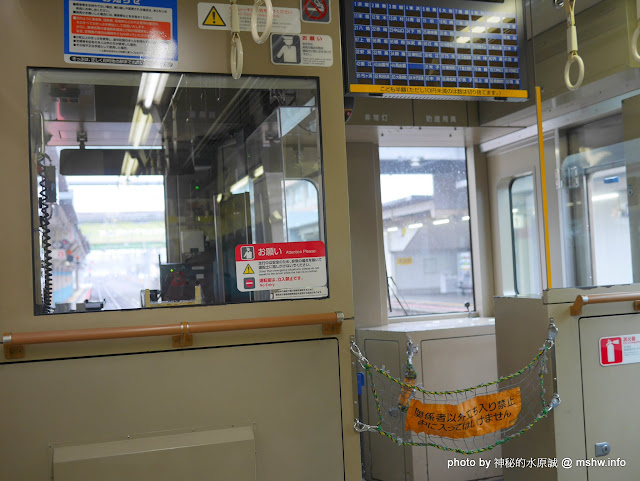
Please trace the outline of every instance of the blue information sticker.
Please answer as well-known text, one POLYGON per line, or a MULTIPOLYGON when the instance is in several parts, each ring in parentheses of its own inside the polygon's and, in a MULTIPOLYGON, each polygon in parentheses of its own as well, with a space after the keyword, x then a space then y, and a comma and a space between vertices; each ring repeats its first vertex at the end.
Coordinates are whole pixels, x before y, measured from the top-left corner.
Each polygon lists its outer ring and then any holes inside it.
POLYGON ((167 69, 176 69, 178 64, 177 11, 177 0, 64 0, 64 56, 66 62, 75 64, 104 65, 128 67, 134 66, 167 69))

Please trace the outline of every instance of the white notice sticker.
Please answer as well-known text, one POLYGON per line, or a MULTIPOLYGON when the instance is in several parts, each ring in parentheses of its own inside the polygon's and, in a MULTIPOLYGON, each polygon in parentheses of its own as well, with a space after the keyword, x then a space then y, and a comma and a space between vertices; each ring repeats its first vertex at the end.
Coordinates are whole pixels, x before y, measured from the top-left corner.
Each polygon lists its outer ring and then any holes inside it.
POLYGON ((283 289, 273 290, 270 294, 270 300, 295 299, 323 298, 328 296, 328 287, 318 287, 316 288, 283 289))
POLYGON ((332 38, 327 35, 303 34, 305 35, 285 35, 273 34, 271 37, 271 55, 272 63, 278 65, 291 65, 304 66, 329 67, 333 65, 333 49, 332 38))
POLYGON ((245 292, 264 290, 312 288, 326 286, 327 282, 325 246, 322 241, 301 242, 241 245, 237 246, 235 252, 237 285, 238 291, 245 292))
MULTIPOLYGON (((197 7, 199 29, 226 30, 231 30, 231 7, 229 3, 206 3, 200 2, 197 7)), ((272 33, 290 33, 295 34, 301 32, 300 10, 296 8, 287 8, 273 7, 273 14, 272 33)), ((250 31, 251 19, 253 5, 238 5, 239 21, 239 31, 250 31)), ((262 33, 266 23, 266 7, 263 6, 258 8, 258 33, 262 33)))
POLYGON ((640 334, 629 334, 625 335, 600 338, 599 342, 600 360, 602 366, 609 366, 636 363, 640 363, 640 334))
POLYGON ((178 60, 177 15, 177 0, 138 0, 134 2, 95 0, 65 0, 64 6, 65 62, 79 64, 121 66, 142 66, 158 68, 176 68, 178 60))

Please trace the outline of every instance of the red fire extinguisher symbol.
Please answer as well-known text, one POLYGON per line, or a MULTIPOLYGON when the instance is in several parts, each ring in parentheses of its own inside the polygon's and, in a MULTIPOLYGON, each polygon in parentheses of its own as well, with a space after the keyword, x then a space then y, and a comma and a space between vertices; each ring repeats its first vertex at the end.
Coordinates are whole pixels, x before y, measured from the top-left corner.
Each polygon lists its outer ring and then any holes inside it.
POLYGON ((622 339, 619 337, 613 337, 609 338, 604 338, 600 339, 600 361, 603 366, 617 364, 621 364, 623 360, 622 339))

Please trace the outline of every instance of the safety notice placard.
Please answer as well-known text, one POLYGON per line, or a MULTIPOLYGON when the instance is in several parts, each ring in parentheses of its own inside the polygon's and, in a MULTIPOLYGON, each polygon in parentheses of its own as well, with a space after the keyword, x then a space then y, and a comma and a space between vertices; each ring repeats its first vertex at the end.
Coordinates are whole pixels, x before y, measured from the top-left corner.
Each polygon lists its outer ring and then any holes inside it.
MULTIPOLYGON (((231 5, 228 3, 209 3, 201 2, 197 4, 198 22, 198 27, 202 29, 223 30, 231 30, 231 5)), ((273 7, 272 33, 301 33, 300 9, 295 8, 287 8, 273 7)), ((239 23, 239 31, 250 31, 251 21, 253 6, 251 3, 246 5, 238 5, 239 23)), ((257 22, 258 32, 263 32, 266 23, 267 13, 266 7, 263 6, 258 8, 257 22)))
POLYGON ((65 62, 77 64, 106 64, 114 66, 142 66, 160 68, 176 68, 178 59, 177 28, 177 0, 65 0, 64 6, 65 62))
POLYGON ((330 6, 330 0, 301 0, 302 14, 302 21, 307 22, 328 23, 331 21, 330 6))
POLYGON ((237 287, 239 291, 246 292, 262 290, 321 287, 327 284, 325 245, 320 240, 310 242, 301 242, 243 245, 237 246, 235 251, 236 265, 237 287))
POLYGON ((272 63, 278 65, 287 65, 329 67, 333 65, 333 49, 332 38, 327 35, 303 34, 305 35, 283 35, 275 34, 270 36, 271 42, 271 55, 272 63))
POLYGON ((630 334, 626 335, 600 338, 599 342, 600 362, 602 366, 609 366, 636 363, 640 363, 640 334, 630 334))
POLYGON ((413 398, 410 402, 405 422, 405 430, 448 438, 458 439, 484 435, 490 433, 513 426, 516 422, 522 406, 520 388, 516 388, 488 395, 478 396, 456 405, 446 404, 425 404, 413 398))

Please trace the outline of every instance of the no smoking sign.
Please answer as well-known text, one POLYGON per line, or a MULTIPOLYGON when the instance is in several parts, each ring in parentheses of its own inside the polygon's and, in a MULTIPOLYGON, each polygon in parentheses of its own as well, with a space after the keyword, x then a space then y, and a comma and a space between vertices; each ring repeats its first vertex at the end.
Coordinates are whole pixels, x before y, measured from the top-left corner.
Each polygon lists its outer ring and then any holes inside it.
POLYGON ((303 22, 326 23, 329 23, 331 19, 330 8, 330 0, 301 0, 301 16, 303 22))

